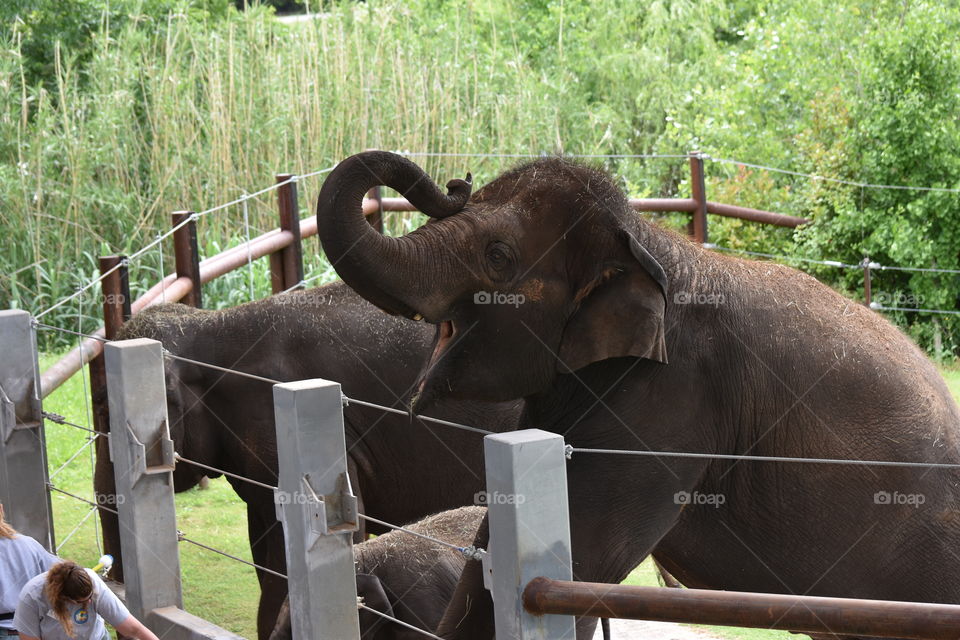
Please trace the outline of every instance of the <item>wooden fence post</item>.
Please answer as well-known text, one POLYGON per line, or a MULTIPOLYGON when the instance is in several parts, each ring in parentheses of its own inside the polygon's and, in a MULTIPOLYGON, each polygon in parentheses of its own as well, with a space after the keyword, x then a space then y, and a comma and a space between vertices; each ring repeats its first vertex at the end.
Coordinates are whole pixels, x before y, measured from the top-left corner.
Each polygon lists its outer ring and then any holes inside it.
MULTIPOLYGON (((102 307, 104 322, 104 335, 107 340, 114 340, 123 324, 132 317, 128 270, 125 256, 112 255, 99 258, 99 266, 101 274, 109 273, 101 282, 102 307)), ((104 357, 102 353, 89 362, 92 419, 94 430, 104 433, 110 432, 109 406, 104 357)), ((99 514, 102 527, 104 550, 115 558, 115 563, 111 569, 111 577, 122 582, 123 578, 122 555, 118 536, 119 526, 116 514, 107 509, 101 508, 99 514)), ((109 452, 109 439, 99 436, 94 444, 96 455, 94 486, 106 491, 106 495, 116 495, 114 484, 114 473, 109 452)), ((113 507, 102 503, 98 493, 97 505, 113 507)))
POLYGON ((688 226, 688 232, 695 242, 702 244, 708 242, 707 203, 703 157, 700 151, 690 151, 691 184, 691 197, 695 203, 695 207, 691 221, 688 226))
POLYGON ((375 186, 368 191, 366 197, 377 204, 376 210, 367 215, 367 220, 370 225, 380 233, 383 234, 384 222, 382 196, 382 188, 379 186, 375 186))
POLYGON ((872 278, 871 269, 880 266, 876 263, 871 262, 870 257, 865 257, 860 263, 864 273, 864 305, 868 307, 872 307, 872 278))
POLYGON ((278 189, 278 205, 281 230, 288 231, 293 234, 293 242, 287 247, 270 255, 271 281, 272 292, 275 294, 298 286, 304 280, 303 262, 298 203, 298 196, 296 176, 289 174, 276 174, 276 182, 282 184, 278 189))
POLYGON ((188 223, 173 233, 174 252, 177 277, 188 277, 192 283, 192 288, 181 301, 185 304, 198 308, 203 308, 200 272, 198 241, 194 211, 179 211, 172 214, 172 222, 174 227, 181 224, 185 219, 189 219, 188 223))

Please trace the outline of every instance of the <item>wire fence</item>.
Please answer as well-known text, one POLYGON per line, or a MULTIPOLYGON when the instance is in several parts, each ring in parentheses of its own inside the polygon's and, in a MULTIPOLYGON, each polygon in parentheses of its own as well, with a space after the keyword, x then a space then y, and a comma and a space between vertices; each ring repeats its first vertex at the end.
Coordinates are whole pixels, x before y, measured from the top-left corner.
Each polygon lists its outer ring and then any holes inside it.
MULTIPOLYGON (((960 469, 960 464, 914 461, 829 459, 737 454, 584 448, 567 446, 567 455, 622 455, 644 457, 682 458, 799 464, 821 464, 929 469, 960 469)), ((241 204, 249 241, 249 225, 246 205, 252 199, 302 179, 327 173, 336 167, 330 167, 299 176, 294 176, 255 192, 191 215, 121 262, 33 317, 36 329, 60 332, 105 343, 111 341, 101 336, 63 328, 40 322, 45 315, 75 299, 116 271, 142 256, 180 229, 203 216, 241 204)), ((117 515, 117 510, 82 497, 55 485, 54 480, 101 436, 109 435, 65 418, 51 411, 43 411, 43 417, 55 423, 88 432, 85 442, 49 476, 48 489, 91 506, 80 521, 59 544, 58 550, 74 536, 99 509, 117 515)), ((866 260, 858 265, 837 260, 783 255, 738 249, 712 244, 704 244, 705 248, 783 262, 811 264, 851 270, 864 269, 930 273, 960 274, 960 269, 949 269, 880 264, 866 260)), ((703 158, 719 163, 740 165, 815 180, 821 180, 872 189, 900 189, 960 193, 960 189, 858 183, 722 158, 715 158, 702 154, 703 158)), ((473 426, 420 415, 413 416, 407 411, 343 395, 344 406, 355 405, 393 414, 414 417, 429 423, 486 435, 494 432, 473 426)), ((358 514, 361 519, 456 550, 470 560, 479 560, 486 551, 479 548, 456 545, 365 514, 358 514)), ((274 385, 281 381, 171 353, 164 349, 167 358, 274 385)), ((174 453, 176 461, 276 492, 277 487, 193 460, 174 453)), ((466 158, 471 157, 517 159, 542 157, 547 154, 464 154, 400 151, 405 156, 466 158)), ((691 154, 570 154, 563 157, 601 159, 687 159, 691 154)), ((189 538, 178 530, 177 539, 284 579, 286 575, 189 538)), ((888 307, 872 302, 871 308, 880 311, 960 315, 960 311, 903 307, 888 307)), ((364 606, 359 606, 432 639, 438 636, 364 606)), ((303 286, 323 276, 317 273, 286 289, 284 293, 303 286)), ((252 262, 248 248, 248 265, 252 262)))

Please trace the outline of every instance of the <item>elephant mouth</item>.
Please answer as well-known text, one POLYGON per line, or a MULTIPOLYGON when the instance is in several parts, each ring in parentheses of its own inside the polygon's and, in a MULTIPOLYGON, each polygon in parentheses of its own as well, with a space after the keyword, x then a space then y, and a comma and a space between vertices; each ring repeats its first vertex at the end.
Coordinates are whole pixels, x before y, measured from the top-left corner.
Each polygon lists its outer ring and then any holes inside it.
POLYGON ((436 343, 418 384, 416 393, 413 404, 415 406, 419 405, 423 399, 423 393, 430 375, 437 364, 445 356, 448 346, 452 343, 456 333, 454 326, 452 321, 446 320, 437 324, 438 332, 436 343))

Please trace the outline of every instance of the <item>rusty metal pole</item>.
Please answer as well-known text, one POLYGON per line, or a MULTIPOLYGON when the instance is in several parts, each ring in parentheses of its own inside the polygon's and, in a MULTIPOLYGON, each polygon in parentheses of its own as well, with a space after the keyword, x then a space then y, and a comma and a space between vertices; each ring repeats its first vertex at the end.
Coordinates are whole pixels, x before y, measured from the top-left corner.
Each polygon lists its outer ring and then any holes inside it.
POLYGON ((707 203, 703 157, 700 151, 690 151, 691 184, 691 198, 695 204, 692 219, 688 226, 688 231, 694 242, 702 244, 708 242, 707 213, 707 203))
POLYGON ((371 213, 367 214, 367 220, 370 225, 380 233, 383 233, 384 218, 383 217, 383 208, 382 189, 379 185, 370 189, 366 195, 367 198, 375 202, 377 206, 375 210, 371 213))
POLYGON ((183 299, 183 303, 198 308, 202 308, 202 295, 196 222, 193 211, 179 211, 172 214, 172 222, 175 227, 185 220, 189 219, 188 223, 174 232, 173 236, 176 271, 177 277, 188 277, 192 283, 192 288, 183 299))
MULTIPOLYGON (((110 273, 101 282, 105 339, 114 340, 123 323, 131 317, 131 302, 128 271, 124 256, 113 255, 99 258, 99 267, 101 274, 110 273)), ((102 353, 90 361, 90 386, 93 429, 103 433, 109 433, 109 409, 104 358, 102 353)), ((100 436, 94 444, 96 454, 95 485, 98 495, 97 504, 113 509, 115 505, 102 502, 100 496, 115 496, 113 469, 109 454, 109 441, 100 436)), ((101 508, 99 514, 103 533, 104 551, 114 556, 116 562, 111 571, 112 578, 122 581, 123 574, 117 515, 101 508)))
POLYGON ((278 204, 281 230, 288 231, 294 235, 291 244, 276 254, 270 255, 272 293, 278 293, 293 288, 300 288, 299 284, 304 278, 296 176, 289 174, 276 174, 276 182, 282 184, 278 189, 278 204))
POLYGON ((776 629, 812 634, 826 634, 830 636, 875 637, 921 640, 956 640, 960 626, 960 606, 952 605, 707 590, 693 589, 674 589, 552 580, 539 577, 530 581, 523 592, 524 608, 533 615, 555 614, 597 616, 697 624, 776 629))

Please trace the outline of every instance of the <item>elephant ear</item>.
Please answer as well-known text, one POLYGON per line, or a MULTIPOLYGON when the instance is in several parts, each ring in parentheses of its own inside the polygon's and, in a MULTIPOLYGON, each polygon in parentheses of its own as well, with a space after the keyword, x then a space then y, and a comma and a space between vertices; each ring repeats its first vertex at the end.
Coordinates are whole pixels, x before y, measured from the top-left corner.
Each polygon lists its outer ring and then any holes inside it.
POLYGON ((622 264, 608 268, 596 279, 581 289, 575 299, 580 305, 566 324, 560 346, 558 370, 564 373, 571 372, 595 362, 609 358, 631 356, 667 363, 667 357, 664 332, 664 318, 667 295, 666 275, 661 265, 630 233, 622 231, 623 240, 629 247, 630 258, 622 264))
MULTIPOLYGON (((357 593, 365 606, 388 616, 394 617, 392 605, 380 580, 377 576, 358 572, 356 576, 357 593)), ((386 621, 383 617, 361 608, 359 612, 361 637, 365 640, 374 640, 380 637, 380 631, 384 629, 386 621)))

